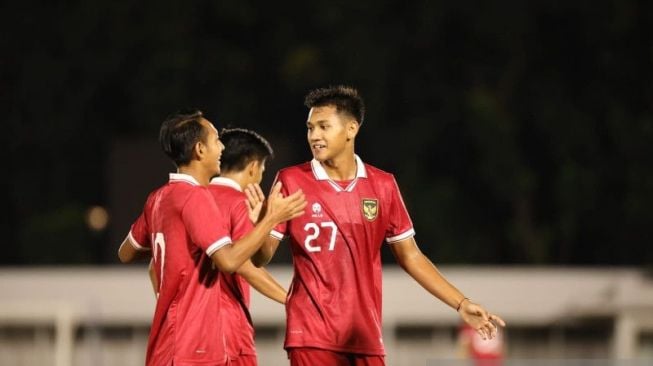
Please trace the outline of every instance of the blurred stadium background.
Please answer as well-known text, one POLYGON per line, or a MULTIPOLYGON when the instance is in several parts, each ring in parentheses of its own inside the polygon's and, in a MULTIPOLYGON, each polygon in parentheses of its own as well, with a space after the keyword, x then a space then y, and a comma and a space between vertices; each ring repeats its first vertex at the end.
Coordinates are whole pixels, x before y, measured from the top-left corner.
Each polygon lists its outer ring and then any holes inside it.
MULTIPOLYGON (((72 2, 43 4, 28 0, 0 3, 0 105, 3 111, 0 151, 8 168, 0 190, 3 248, 0 252, 0 365, 142 365, 153 302, 144 266, 118 266, 115 251, 150 191, 165 181, 172 166, 159 151, 156 139, 159 124, 167 114, 186 106, 200 107, 218 127, 237 126, 258 130, 272 142, 277 157, 269 165, 265 189, 278 168, 310 158, 305 142, 303 95, 316 86, 346 82, 361 89, 369 110, 356 148, 363 160, 395 173, 414 221, 421 249, 466 293, 506 318, 506 356, 513 360, 653 360, 653 228, 653 4, 638 0, 454 2, 434 1, 318 1, 287 4, 250 2, 72 2)), ((433 300, 399 269, 385 250, 384 316, 389 365, 423 365, 457 359, 455 313, 433 300)), ((257 296, 253 299, 261 365, 287 364, 281 348, 284 318, 280 307, 257 296)), ((286 284, 291 276, 289 251, 282 249, 271 267, 286 284)))

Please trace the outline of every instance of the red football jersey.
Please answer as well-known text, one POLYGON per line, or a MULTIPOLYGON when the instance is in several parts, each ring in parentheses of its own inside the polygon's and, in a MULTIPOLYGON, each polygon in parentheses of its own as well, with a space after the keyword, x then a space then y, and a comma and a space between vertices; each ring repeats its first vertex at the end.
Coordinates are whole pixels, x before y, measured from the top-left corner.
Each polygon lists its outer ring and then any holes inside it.
MULTIPOLYGON (((249 285, 244 278, 237 274, 231 274, 221 273, 222 301, 221 315, 225 326, 224 329, 228 336, 227 347, 228 354, 233 358, 242 355, 255 355, 254 336, 254 329, 249 311, 250 297, 249 285)), ((228 218, 228 227, 231 237, 234 241, 240 239, 252 230, 254 226, 250 219, 246 201, 247 197, 242 191, 239 183, 227 178, 220 177, 212 179, 209 189, 221 210, 228 218)))
POLYGON ((223 216, 208 190, 200 185, 192 176, 183 174, 170 174, 169 182, 149 195, 143 212, 132 226, 129 234, 136 248, 142 250, 152 249, 156 274, 159 285, 159 293, 149 338, 146 360, 146 365, 186 365, 199 363, 221 365, 227 362, 226 341, 220 316, 220 289, 217 270, 209 257, 217 250, 232 242, 227 226, 228 219, 223 216))
POLYGON ((390 243, 413 237, 414 230, 393 175, 365 164, 356 155, 357 175, 346 188, 331 180, 322 166, 316 160, 281 170, 276 178, 283 183, 283 193, 287 195, 301 188, 309 204, 304 215, 276 227, 272 234, 277 240, 290 235, 294 267, 294 275, 287 304, 287 323, 285 348, 300 347, 310 347, 343 352, 376 355, 385 355, 382 337, 382 279, 380 253, 381 245, 385 240, 390 243))

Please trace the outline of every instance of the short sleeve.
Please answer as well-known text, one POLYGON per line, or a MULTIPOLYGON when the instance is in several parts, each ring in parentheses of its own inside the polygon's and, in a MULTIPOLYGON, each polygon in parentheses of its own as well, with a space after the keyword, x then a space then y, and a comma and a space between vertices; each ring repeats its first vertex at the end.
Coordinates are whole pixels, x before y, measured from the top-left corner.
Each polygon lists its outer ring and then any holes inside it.
POLYGON ((254 225, 251 221, 249 217, 249 211, 247 207, 246 198, 242 198, 244 199, 236 204, 230 213, 231 225, 231 236, 233 241, 238 240, 245 236, 253 229, 254 225))
MULTIPOLYGON (((271 236, 278 240, 282 240, 286 236, 287 228, 287 222, 282 222, 273 229, 270 234, 271 236)), ((283 178, 281 174, 278 173, 272 185, 273 188, 279 180, 282 184, 281 193, 284 197, 288 196, 288 191, 286 183, 283 178)))
POLYGON ((393 175, 389 194, 390 198, 389 224, 386 233, 386 240, 388 243, 392 243, 410 238, 415 235, 415 233, 412 222, 406 208, 398 186, 393 175))
POLYGON ((192 242, 205 251, 208 256, 211 256, 215 251, 232 242, 228 228, 228 219, 219 209, 209 191, 205 188, 198 188, 191 193, 182 211, 182 219, 192 242))
POLYGON ((151 246, 149 233, 149 229, 146 218, 144 213, 142 213, 132 225, 128 236, 133 247, 138 251, 145 251, 150 250, 151 246))

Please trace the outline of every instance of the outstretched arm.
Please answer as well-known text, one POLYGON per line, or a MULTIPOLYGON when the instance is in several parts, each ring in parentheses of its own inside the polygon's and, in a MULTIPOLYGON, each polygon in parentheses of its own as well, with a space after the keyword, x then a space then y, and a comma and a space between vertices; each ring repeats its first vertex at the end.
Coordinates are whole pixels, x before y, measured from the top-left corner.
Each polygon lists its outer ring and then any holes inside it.
POLYGON ((425 289, 430 293, 454 309, 456 309, 463 320, 471 326, 485 339, 491 339, 496 335, 497 329, 497 325, 505 326, 505 322, 498 316, 488 313, 482 306, 473 303, 466 297, 441 274, 436 267, 419 249, 413 237, 390 244, 391 249, 400 266, 425 289))
POLYGON ((258 268, 253 265, 251 261, 246 261, 244 265, 239 268, 237 272, 240 275, 254 288, 260 293, 269 298, 281 304, 285 304, 287 292, 274 278, 265 268, 258 268))

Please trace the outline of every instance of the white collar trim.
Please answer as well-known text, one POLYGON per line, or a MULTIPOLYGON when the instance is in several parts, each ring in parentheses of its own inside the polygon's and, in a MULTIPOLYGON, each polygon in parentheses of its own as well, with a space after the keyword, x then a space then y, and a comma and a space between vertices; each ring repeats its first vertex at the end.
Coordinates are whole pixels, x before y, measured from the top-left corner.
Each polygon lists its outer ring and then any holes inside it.
MULTIPOLYGON (((312 171, 316 180, 327 180, 336 191, 343 191, 343 188, 337 183, 332 180, 328 175, 326 171, 320 162, 315 159, 312 159, 311 162, 312 171)), ((366 170, 364 165, 361 159, 356 155, 354 155, 356 163, 357 168, 356 172, 356 176, 348 186, 344 190, 348 192, 351 192, 355 186, 358 178, 367 178, 366 170)))
POLYGON ((215 185, 227 186, 242 192, 242 189, 240 185, 234 180, 230 178, 222 177, 214 177, 210 182, 210 184, 215 185))
MULTIPOLYGON (((315 159, 311 159, 311 164, 314 175, 317 180, 331 180, 325 170, 321 163, 315 159)), ((356 155, 354 155, 357 167, 356 176, 355 178, 361 178, 359 177, 367 178, 366 170, 364 165, 361 159, 356 155)))
POLYGON ((198 181, 192 176, 187 174, 179 173, 170 173, 169 176, 169 181, 170 183, 175 182, 185 182, 194 185, 200 185, 198 181))

